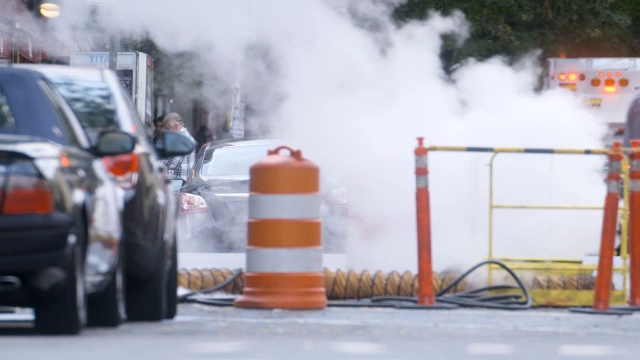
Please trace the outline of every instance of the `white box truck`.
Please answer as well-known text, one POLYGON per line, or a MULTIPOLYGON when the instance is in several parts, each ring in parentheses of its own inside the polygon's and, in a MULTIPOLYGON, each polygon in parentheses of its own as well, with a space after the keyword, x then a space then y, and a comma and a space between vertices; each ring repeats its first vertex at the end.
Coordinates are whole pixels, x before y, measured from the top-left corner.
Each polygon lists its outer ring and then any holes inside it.
POLYGON ((609 133, 604 140, 608 144, 614 141, 620 141, 624 133, 627 112, 632 101, 640 89, 640 58, 548 58, 545 64, 544 87, 548 89, 561 87, 572 91, 581 98, 585 105, 596 113, 609 128, 609 133))

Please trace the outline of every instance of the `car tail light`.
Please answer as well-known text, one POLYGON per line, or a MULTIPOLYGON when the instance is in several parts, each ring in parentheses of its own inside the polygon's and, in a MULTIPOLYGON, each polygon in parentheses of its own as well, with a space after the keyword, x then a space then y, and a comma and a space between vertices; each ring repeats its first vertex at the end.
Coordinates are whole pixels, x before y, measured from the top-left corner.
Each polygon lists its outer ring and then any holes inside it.
POLYGON ((0 171, 0 179, 4 179, 4 183, 0 182, 1 187, 0 198, 2 206, 1 211, 2 215, 35 214, 46 214, 54 211, 54 203, 52 191, 49 185, 41 176, 34 165, 29 161, 21 161, 19 160, 1 168, 5 171, 0 171))
POLYGON ((107 169, 114 177, 119 186, 125 189, 133 188, 137 183, 139 166, 137 154, 132 153, 128 154, 124 154, 113 156, 107 156, 102 158, 104 164, 107 169))
POLYGON ((205 200, 200 196, 192 194, 186 193, 181 193, 180 198, 180 203, 179 210, 180 214, 185 214, 203 212, 209 212, 209 209, 205 200))

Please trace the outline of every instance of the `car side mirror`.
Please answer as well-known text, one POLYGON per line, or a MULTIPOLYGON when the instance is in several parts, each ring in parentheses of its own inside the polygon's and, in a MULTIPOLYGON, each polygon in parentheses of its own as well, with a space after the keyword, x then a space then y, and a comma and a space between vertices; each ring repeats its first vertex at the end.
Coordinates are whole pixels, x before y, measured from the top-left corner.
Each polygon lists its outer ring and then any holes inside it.
POLYGON ((195 147, 195 143, 188 137, 178 132, 172 131, 163 131, 159 136, 159 137, 155 144, 155 148, 160 157, 164 158, 187 155, 194 151, 195 147))
POLYGON ((136 141, 135 137, 128 133, 121 131, 110 130, 99 133, 97 143, 93 148, 94 153, 99 156, 111 156, 124 154, 134 152, 136 141))
POLYGON ((179 192, 182 187, 186 184, 186 181, 184 179, 178 178, 173 178, 175 179, 171 179, 168 181, 170 189, 175 192, 179 192))

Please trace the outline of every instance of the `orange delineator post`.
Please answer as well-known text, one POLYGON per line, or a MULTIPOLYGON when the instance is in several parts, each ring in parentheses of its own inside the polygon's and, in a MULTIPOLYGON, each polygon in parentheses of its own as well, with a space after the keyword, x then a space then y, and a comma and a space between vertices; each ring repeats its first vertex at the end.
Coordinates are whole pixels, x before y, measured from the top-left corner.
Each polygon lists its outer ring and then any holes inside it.
POLYGON ((598 273, 596 278, 593 308, 597 310, 608 310, 612 283, 612 274, 617 220, 619 199, 619 187, 621 180, 622 163, 623 155, 621 151, 621 144, 615 141, 613 148, 609 154, 609 170, 606 181, 607 185, 607 191, 604 208, 604 214, 599 255, 598 273))
POLYGON ((418 146, 415 150, 415 159, 417 222, 418 256, 418 292, 417 305, 435 305, 435 296, 433 286, 432 253, 431 248, 430 213, 430 203, 428 185, 428 171, 427 158, 428 150, 423 144, 423 137, 418 137, 418 146))
POLYGON ((630 219, 629 223, 630 231, 630 271, 630 295, 628 304, 633 307, 640 307, 640 140, 635 139, 631 141, 632 151, 629 156, 630 162, 629 185, 630 219))
POLYGON ((594 291, 594 300, 592 308, 573 308, 569 310, 573 312, 596 314, 619 315, 628 315, 632 312, 621 309, 611 309, 609 304, 613 277, 613 262, 615 246, 616 228, 618 217, 618 210, 620 185, 622 180, 622 161, 624 157, 620 142, 614 142, 613 146, 608 155, 609 167, 606 180, 607 190, 605 200, 598 267, 594 291))

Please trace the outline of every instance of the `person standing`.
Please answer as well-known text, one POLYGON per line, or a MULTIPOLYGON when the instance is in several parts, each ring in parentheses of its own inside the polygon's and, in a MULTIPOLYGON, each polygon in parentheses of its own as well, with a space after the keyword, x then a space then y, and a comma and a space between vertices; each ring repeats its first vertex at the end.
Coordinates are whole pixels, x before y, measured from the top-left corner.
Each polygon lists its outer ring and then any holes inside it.
POLYGON ((203 145, 210 141, 213 141, 213 135, 210 129, 205 125, 201 125, 196 132, 194 138, 196 139, 197 143, 196 148, 196 152, 198 152, 203 145))
POLYGON ((153 122, 154 128, 152 136, 152 142, 155 144, 158 138, 158 136, 162 131, 162 122, 165 116, 166 115, 161 115, 157 117, 153 120, 153 122))
MULTIPOLYGON (((195 149, 190 154, 182 156, 176 156, 165 159, 164 162, 168 169, 170 178, 176 178, 187 179, 195 162, 195 149)), ((169 113, 163 118, 161 126, 163 131, 175 131, 191 139, 195 144, 196 142, 184 125, 184 122, 180 115, 176 113, 169 113)))

